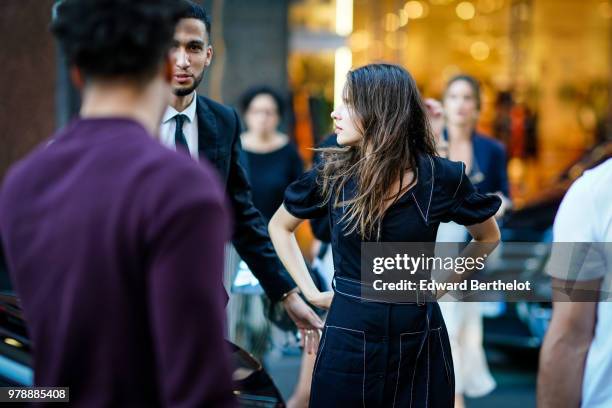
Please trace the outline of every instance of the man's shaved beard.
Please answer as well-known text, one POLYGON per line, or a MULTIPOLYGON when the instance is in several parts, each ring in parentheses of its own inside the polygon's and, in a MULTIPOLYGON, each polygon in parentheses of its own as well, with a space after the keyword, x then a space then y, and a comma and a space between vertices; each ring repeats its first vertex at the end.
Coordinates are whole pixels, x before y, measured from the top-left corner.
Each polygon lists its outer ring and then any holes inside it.
POLYGON ((173 90, 172 90, 175 96, 182 97, 189 95, 195 90, 196 90, 199 85, 203 79, 204 74, 204 70, 199 76, 194 78, 194 81, 192 86, 188 88, 173 88, 173 90))

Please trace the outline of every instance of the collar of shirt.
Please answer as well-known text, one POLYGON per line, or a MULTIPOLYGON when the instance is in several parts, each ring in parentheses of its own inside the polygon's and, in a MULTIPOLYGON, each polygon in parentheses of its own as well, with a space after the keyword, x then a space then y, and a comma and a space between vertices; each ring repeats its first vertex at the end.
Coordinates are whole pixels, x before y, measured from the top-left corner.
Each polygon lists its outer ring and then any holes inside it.
POLYGON ((198 138, 198 123, 196 114, 197 96, 194 92, 193 100, 182 113, 170 106, 168 106, 163 116, 160 131, 160 139, 162 144, 172 149, 176 149, 174 137, 175 133, 176 121, 174 118, 179 113, 188 116, 183 126, 184 133, 189 149, 191 155, 194 159, 198 160, 199 155, 198 151, 199 147, 198 138))
POLYGON ((193 98, 191 102, 183 112, 179 112, 171 106, 168 106, 164 114, 163 118, 162 123, 167 123, 175 117, 179 113, 186 115, 188 118, 189 122, 193 123, 196 113, 196 106, 197 94, 194 92, 193 98))

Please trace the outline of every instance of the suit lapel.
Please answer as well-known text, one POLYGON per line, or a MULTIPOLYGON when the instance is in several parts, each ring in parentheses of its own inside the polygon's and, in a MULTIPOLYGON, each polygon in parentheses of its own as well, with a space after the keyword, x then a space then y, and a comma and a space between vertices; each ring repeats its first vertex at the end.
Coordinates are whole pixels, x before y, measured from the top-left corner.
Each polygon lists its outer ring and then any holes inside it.
POLYGON ((216 167, 218 167, 219 155, 219 140, 216 120, 215 116, 202 96, 197 96, 196 113, 198 124, 198 143, 199 157, 201 158, 205 157, 216 167))

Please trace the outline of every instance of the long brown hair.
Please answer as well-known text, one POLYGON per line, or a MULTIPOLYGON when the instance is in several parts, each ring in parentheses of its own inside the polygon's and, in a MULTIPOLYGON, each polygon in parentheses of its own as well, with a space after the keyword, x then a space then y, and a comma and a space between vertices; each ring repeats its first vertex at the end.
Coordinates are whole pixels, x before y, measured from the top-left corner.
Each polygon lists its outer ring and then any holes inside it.
POLYGON ((376 240, 380 238, 381 222, 387 208, 386 202, 390 199, 397 200, 411 182, 402 186, 403 175, 406 170, 412 169, 416 178, 419 154, 436 155, 435 145, 425 108, 414 80, 405 68, 390 64, 370 64, 349 72, 343 94, 343 99, 354 119, 363 138, 358 146, 321 148, 323 163, 320 180, 325 203, 332 201, 335 207, 346 206, 347 210, 341 220, 347 222, 346 235, 357 231, 363 239, 369 239, 376 231, 376 240), (356 189, 354 197, 344 201, 342 192, 350 179, 356 180, 356 189), (399 178, 400 187, 397 193, 389 197, 392 187, 399 178))

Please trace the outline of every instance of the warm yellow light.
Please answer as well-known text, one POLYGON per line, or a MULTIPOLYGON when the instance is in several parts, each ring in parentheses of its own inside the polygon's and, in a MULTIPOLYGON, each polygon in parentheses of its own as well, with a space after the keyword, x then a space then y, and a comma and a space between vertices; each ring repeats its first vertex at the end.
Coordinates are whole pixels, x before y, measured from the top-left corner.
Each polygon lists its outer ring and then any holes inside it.
POLYGON ((493 19, 481 16, 477 16, 469 21, 469 25, 471 29, 475 31, 484 32, 492 30, 493 26, 492 27, 493 19))
POLYGON ((346 75, 350 69, 352 64, 352 55, 351 50, 347 47, 340 47, 335 52, 334 82, 334 106, 337 107, 342 104, 342 93, 346 80, 346 75))
POLYGON ((383 41, 379 40, 374 40, 371 46, 368 51, 370 59, 371 60, 379 60, 383 58, 384 56, 384 48, 385 46, 383 41))
POLYGON ((386 46, 394 50, 399 50, 405 47, 406 45, 405 37, 405 33, 401 32, 394 33, 386 33, 384 42, 386 46))
POLYGON ((496 9, 496 2, 493 0, 479 0, 477 6, 479 12, 487 14, 490 13, 494 12, 496 9))
POLYGON ((17 340, 9 337, 8 337, 4 339, 4 342, 8 345, 16 347, 23 347, 23 344, 17 340))
POLYGON ((599 4, 599 11, 602 17, 608 19, 612 17, 612 8, 608 1, 604 1, 599 4))
POLYGON ((502 9, 504 6, 505 0, 495 0, 495 9, 498 10, 502 9))
POLYGON ((459 3, 456 7, 456 13, 458 17, 464 20, 468 20, 472 19, 475 15, 475 10, 474 6, 471 2, 467 1, 466 1, 459 3))
POLYGON ((424 15, 424 9, 423 4, 419 1, 414 0, 412 1, 408 1, 405 5, 403 10, 405 10, 408 16, 408 18, 413 19, 418 19, 423 17, 424 15))
POLYGON ((359 30, 352 33, 350 37, 349 43, 352 50, 357 52, 366 50, 371 44, 371 36, 369 32, 364 30, 359 30))
POLYGON ((407 25, 409 21, 409 17, 408 14, 405 9, 401 9, 399 13, 400 25, 400 27, 403 27, 407 25))
POLYGON ((454 76, 459 74, 461 71, 459 67, 455 65, 450 65, 445 67, 444 67, 442 71, 442 77, 446 80, 447 80, 454 76))
POLYGON ((490 52, 490 48, 485 42, 481 41, 476 41, 471 45, 470 49, 470 53, 474 59, 478 61, 482 61, 486 60, 489 56, 490 52))
POLYGON ((349 35, 353 29, 353 0, 336 0, 336 32, 338 35, 345 36, 349 35))
POLYGON ((389 32, 397 31, 399 29, 400 25, 400 17, 393 13, 388 13, 385 18, 385 30, 389 32))

